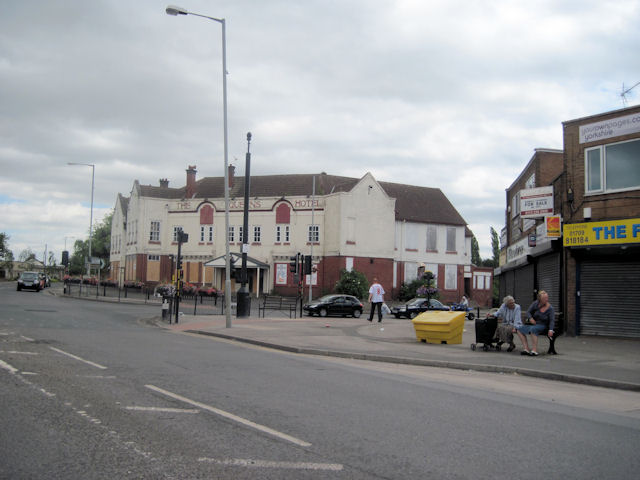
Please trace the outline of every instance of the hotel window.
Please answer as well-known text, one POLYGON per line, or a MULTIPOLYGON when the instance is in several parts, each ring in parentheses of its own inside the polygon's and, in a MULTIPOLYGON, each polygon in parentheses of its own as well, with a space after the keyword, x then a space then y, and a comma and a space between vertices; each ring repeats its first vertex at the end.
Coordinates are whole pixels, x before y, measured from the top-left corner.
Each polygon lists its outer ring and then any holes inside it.
POLYGON ((601 193, 640 188, 640 140, 628 141, 600 146, 585 150, 585 193, 601 193))
POLYGON ((426 246, 427 251, 437 251, 437 227, 434 225, 428 225, 427 228, 427 248, 426 246))
POLYGON ((457 289, 457 265, 445 265, 445 290, 453 290, 457 289))
POLYGON ((447 237, 446 241, 447 245, 446 246, 446 250, 449 252, 455 252, 456 250, 456 228, 454 227, 447 227, 447 237))
POLYGON ((308 230, 308 242, 313 243, 318 243, 319 241, 319 226, 317 225, 309 225, 308 230))
POLYGON ((213 242, 213 226, 209 225, 201 225, 200 232, 200 242, 213 242))
POLYGON ((149 240, 155 242, 161 241, 160 240, 160 222, 158 221, 151 221, 150 224, 150 235, 149 240))
POLYGON ((238 240, 236 240, 240 243, 243 243, 244 241, 243 230, 243 226, 238 226, 238 240))
POLYGON ((178 232, 182 231, 182 227, 180 226, 174 226, 173 229, 173 242, 178 242, 178 232))
POLYGON ((253 242, 256 243, 260 243, 261 241, 261 226, 254 226, 253 229, 253 242))
POLYGON ((283 243, 281 242, 287 243, 290 241, 289 232, 290 232, 289 227, 289 225, 277 225, 276 228, 276 243, 283 243))
POLYGON ((231 243, 235 242, 235 227, 233 226, 229 226, 228 233, 228 242, 231 243))
POLYGON ((151 261, 160 261, 160 255, 148 255, 148 260, 151 261))

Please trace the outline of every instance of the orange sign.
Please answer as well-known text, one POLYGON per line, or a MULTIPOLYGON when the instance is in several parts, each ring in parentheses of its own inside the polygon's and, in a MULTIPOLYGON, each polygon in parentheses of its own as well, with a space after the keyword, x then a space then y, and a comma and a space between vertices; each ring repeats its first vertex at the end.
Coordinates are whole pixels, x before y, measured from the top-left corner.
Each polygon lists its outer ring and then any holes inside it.
POLYGON ((561 217, 558 215, 554 215, 552 216, 546 216, 545 221, 547 233, 547 238, 561 238, 561 217))

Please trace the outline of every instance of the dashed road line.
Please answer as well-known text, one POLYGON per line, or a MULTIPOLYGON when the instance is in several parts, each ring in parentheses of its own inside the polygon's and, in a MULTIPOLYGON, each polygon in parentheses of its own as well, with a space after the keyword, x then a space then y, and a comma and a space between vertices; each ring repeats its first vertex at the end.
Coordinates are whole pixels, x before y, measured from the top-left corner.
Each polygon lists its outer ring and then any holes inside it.
POLYGON ((343 465, 339 464, 320 463, 300 462, 294 462, 274 461, 251 459, 216 459, 203 457, 198 459, 199 462, 213 463, 218 465, 261 468, 289 469, 302 470, 343 471, 343 465))
POLYGON ((143 411, 165 413, 191 413, 191 414, 201 412, 197 409, 186 409, 174 408, 154 407, 132 406, 126 406, 125 409, 135 411, 143 411))
POLYGON ((2 360, 0 360, 0 368, 2 368, 9 371, 12 374, 14 374, 18 372, 19 370, 7 363, 2 360))
POLYGON ((278 438, 300 446, 307 447, 311 446, 311 443, 302 440, 284 433, 278 431, 266 426, 259 424, 209 405, 189 399, 180 395, 168 391, 147 383, 146 387, 152 390, 174 399, 190 404, 199 408, 213 413, 246 426, 278 438))
POLYGON ((107 369, 107 367, 90 361, 77 356, 59 349, 54 347, 48 347, 52 350, 56 352, 60 353, 69 357, 100 369, 107 369))

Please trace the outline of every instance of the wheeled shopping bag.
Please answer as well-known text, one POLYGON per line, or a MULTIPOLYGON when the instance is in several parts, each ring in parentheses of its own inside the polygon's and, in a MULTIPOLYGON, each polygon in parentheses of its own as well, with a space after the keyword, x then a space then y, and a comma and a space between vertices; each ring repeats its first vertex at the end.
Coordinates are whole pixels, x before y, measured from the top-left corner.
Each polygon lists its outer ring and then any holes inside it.
POLYGON ((497 342, 495 336, 497 325, 497 317, 493 316, 490 316, 486 318, 477 318, 475 321, 475 325, 476 343, 471 343, 471 350, 475 351, 478 344, 483 344, 482 348, 485 352, 494 347, 497 342))

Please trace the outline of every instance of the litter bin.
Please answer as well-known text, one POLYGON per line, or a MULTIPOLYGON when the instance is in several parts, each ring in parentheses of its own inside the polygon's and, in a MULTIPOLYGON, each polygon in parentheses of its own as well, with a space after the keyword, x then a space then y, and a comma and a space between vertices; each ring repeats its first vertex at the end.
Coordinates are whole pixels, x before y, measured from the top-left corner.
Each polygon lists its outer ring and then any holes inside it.
POLYGON ((412 320, 417 339, 423 342, 435 344, 461 344, 464 327, 465 317, 465 312, 447 311, 428 311, 420 314, 412 320))

